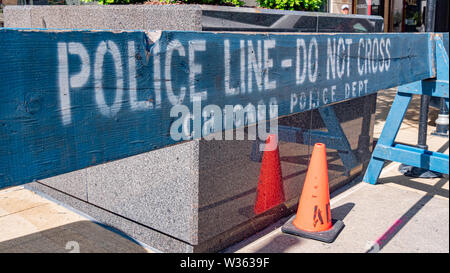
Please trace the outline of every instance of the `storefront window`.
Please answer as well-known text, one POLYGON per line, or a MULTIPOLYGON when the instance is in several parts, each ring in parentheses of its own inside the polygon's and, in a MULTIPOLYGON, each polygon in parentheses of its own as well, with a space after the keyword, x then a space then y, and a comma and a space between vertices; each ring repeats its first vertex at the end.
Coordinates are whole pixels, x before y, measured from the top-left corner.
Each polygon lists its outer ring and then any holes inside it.
POLYGON ((384 17, 384 8, 385 0, 356 0, 356 14, 373 15, 378 15, 384 17))
POLYGON ((425 17, 427 0, 354 0, 354 11, 358 14, 382 16, 385 20, 385 29, 392 32, 421 32, 425 31, 425 17))
POLYGON ((425 31, 423 19, 423 15, 425 14, 426 8, 426 1, 412 0, 406 0, 404 7, 404 27, 403 32, 412 32, 425 31))
POLYGON ((356 3, 355 8, 356 6, 356 14, 363 14, 368 15, 370 14, 370 10, 369 9, 370 3, 368 3, 372 1, 368 0, 357 0, 356 3))
POLYGON ((385 1, 383 0, 372 0, 371 3, 370 8, 371 6, 371 15, 378 15, 384 17, 384 7, 385 1))
POLYGON ((402 31, 403 23, 403 4, 404 0, 393 0, 391 16, 392 24, 392 30, 390 31, 396 32, 400 32, 402 31))
POLYGON ((392 27, 391 31, 396 32, 422 32, 426 30, 424 25, 425 21, 426 7, 426 1, 416 0, 391 0, 393 1, 391 17, 392 23, 392 27))

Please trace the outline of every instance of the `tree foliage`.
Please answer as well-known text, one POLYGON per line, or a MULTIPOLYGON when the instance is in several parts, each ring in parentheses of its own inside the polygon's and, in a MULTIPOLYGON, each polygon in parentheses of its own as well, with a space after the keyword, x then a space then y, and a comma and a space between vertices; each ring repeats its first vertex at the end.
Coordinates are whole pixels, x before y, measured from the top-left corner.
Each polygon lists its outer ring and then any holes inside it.
POLYGON ((319 11, 321 8, 323 4, 323 0, 257 0, 257 3, 258 1, 260 7, 273 9, 286 10, 290 10, 311 11, 319 11))
MULTIPOLYGON (((319 11, 322 7, 325 1, 323 0, 256 0, 262 8, 285 10, 315 11, 319 11)), ((159 0, 160 2, 170 4, 182 3, 187 4, 206 4, 213 5, 238 6, 243 6, 245 3, 241 0, 159 0)), ((137 4, 146 2, 149 0, 80 0, 86 2, 97 1, 101 4, 105 5, 118 4, 137 4)))
MULTIPOLYGON (((205 4, 218 5, 239 6, 243 6, 244 2, 240 0, 159 0, 159 2, 170 4, 182 3, 187 4, 205 4)), ((122 4, 135 4, 144 3, 148 1, 149 0, 98 0, 99 4, 107 5, 122 4)), ((93 1, 91 0, 83 0, 81 1, 88 2, 93 1)))

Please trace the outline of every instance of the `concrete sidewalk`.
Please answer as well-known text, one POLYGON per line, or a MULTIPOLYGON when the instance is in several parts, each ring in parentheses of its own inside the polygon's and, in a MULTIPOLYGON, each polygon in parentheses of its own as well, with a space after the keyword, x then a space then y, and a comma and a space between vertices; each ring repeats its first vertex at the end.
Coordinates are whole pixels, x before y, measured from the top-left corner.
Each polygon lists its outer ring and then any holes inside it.
POLYGON ((328 244, 281 233, 281 227, 289 218, 283 219, 256 235, 227 249, 225 252, 253 252, 257 253, 278 252, 348 252, 353 253, 366 252, 374 245, 374 252, 449 252, 449 222, 448 177, 433 179, 409 179, 396 172, 399 164, 395 163, 387 166, 376 186, 365 183, 356 183, 346 187, 340 194, 334 196, 331 201, 332 218, 344 220, 345 227, 333 244, 328 244), (381 242, 375 246, 376 241, 381 242))
MULTIPOLYGON (((449 252, 449 176, 433 179, 415 179, 404 176, 398 172, 399 162, 388 164, 383 170, 377 185, 361 183, 359 178, 331 195, 332 218, 342 219, 346 226, 333 244, 328 244, 284 234, 280 228, 288 218, 284 218, 251 237, 228 248, 223 252, 366 252, 378 240, 379 244, 371 250, 375 252, 449 252)), ((0 191, 0 252, 153 252, 148 246, 141 245, 132 239, 94 222, 89 218, 21 187, 14 187, 0 191)), ((406 120, 402 126, 397 139, 404 143, 416 144, 419 107, 419 97, 415 97, 406 116, 406 120)), ((385 118, 396 92, 379 92, 374 137, 378 138, 383 127, 385 118)), ((431 150, 449 153, 449 139, 429 135, 428 142, 431 150)), ((430 118, 434 121, 438 110, 430 108, 430 118)), ((434 130, 434 126, 429 126, 428 135, 434 130)))
POLYGON ((149 249, 135 243, 132 239, 104 227, 87 217, 40 196, 22 187, 14 187, 0 191, 0 253, 52 253, 75 252, 88 253, 129 252, 134 253, 149 252, 149 249))

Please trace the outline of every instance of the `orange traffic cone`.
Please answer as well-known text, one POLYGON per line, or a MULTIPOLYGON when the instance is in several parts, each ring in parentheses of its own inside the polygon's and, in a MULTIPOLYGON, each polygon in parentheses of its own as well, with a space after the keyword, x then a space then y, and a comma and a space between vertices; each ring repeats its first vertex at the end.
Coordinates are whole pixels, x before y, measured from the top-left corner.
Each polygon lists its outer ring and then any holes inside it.
POLYGON ((282 228, 283 232, 304 237, 318 240, 330 243, 334 241, 337 236, 344 226, 343 221, 336 221, 331 219, 331 215, 329 195, 328 175, 326 153, 326 148, 324 144, 320 143, 316 143, 312 154, 301 196, 298 207, 297 214, 290 219, 282 228))
POLYGON ((279 154, 278 144, 276 135, 269 135, 266 142, 266 148, 263 154, 263 156, 257 190, 257 195, 254 208, 254 214, 260 214, 284 202, 285 198, 283 188, 281 169, 279 154))

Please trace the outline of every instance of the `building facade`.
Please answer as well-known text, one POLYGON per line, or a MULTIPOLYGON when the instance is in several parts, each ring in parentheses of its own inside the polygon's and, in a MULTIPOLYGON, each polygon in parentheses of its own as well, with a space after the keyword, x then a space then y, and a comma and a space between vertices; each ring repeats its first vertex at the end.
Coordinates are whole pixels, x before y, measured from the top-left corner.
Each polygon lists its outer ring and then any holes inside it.
MULTIPOLYGON (((384 30, 387 32, 424 32, 425 30, 426 13, 427 0, 352 0, 352 14, 378 15, 384 17, 384 30)), ((448 13, 449 0, 436 0, 435 27, 435 31, 440 32, 448 32, 448 13)))

